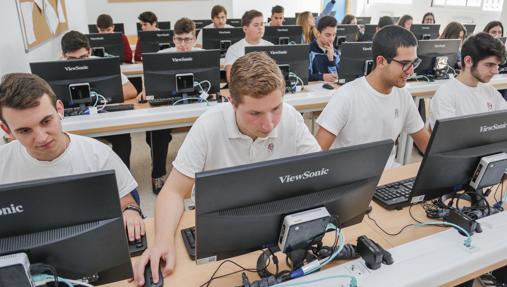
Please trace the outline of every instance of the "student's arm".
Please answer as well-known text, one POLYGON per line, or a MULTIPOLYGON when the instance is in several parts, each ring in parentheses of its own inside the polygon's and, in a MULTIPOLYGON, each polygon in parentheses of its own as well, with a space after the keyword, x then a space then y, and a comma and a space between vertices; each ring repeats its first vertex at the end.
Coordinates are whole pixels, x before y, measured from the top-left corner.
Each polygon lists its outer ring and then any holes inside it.
POLYGON ((142 61, 141 49, 140 45, 140 41, 138 38, 136 45, 134 56, 134 60, 135 62, 139 62, 142 61))
POLYGON ((226 65, 225 67, 226 75, 226 79, 229 84, 230 81, 230 77, 231 69, 232 65, 226 65))
POLYGON ((124 35, 122 35, 122 39, 124 54, 124 62, 129 64, 133 62, 132 61, 133 56, 129 41, 128 42, 128 38, 124 35))
POLYGON ((319 129, 316 136, 317 141, 323 150, 329 150, 329 149, 336 138, 336 135, 335 135, 324 128, 319 126, 319 129))
POLYGON ((137 97, 137 90, 129 80, 128 80, 122 85, 123 95, 124 101, 126 101, 137 97))
POLYGON ((411 136, 417 146, 421 152, 425 153, 429 142, 430 136, 430 135, 426 129, 424 128, 421 129, 415 133, 411 134, 411 136))
POLYGON ((139 286, 144 286, 144 273, 145 265, 150 261, 154 283, 159 281, 158 272, 160 260, 166 262, 162 270, 165 277, 173 271, 176 262, 175 235, 181 217, 184 210, 183 205, 183 200, 191 191, 194 183, 194 179, 186 176, 173 168, 156 201, 155 220, 155 241, 150 248, 147 249, 136 263, 134 269, 134 280, 139 286))
POLYGON ((135 201, 131 193, 130 193, 120 198, 120 202, 123 218, 125 228, 126 226, 129 241, 133 241, 136 239, 140 239, 141 235, 145 235, 145 228, 143 219, 140 213, 134 210, 129 209, 125 210, 128 205, 139 207, 139 206, 135 201))

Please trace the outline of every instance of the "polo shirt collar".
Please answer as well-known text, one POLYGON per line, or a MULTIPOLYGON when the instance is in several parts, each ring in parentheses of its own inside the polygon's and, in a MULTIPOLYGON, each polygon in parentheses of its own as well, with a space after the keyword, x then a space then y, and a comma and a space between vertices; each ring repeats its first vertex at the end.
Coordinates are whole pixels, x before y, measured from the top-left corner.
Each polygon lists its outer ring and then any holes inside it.
MULTIPOLYGON (((227 135, 229 139, 248 138, 250 139, 250 137, 241 133, 241 132, 238 127, 236 121, 234 109, 231 103, 226 103, 227 106, 224 109, 224 113, 223 113, 225 124, 227 135)), ((279 133, 278 131, 279 127, 280 124, 274 128, 268 136, 267 138, 277 138, 279 133)))

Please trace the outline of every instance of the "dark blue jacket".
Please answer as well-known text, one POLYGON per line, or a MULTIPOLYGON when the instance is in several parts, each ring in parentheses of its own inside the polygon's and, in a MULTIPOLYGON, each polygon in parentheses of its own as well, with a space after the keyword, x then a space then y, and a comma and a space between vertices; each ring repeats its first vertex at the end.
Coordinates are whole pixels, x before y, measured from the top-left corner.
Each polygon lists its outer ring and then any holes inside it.
POLYGON ((323 73, 332 73, 337 75, 337 71, 339 70, 339 63, 340 59, 338 50, 334 48, 334 61, 329 61, 327 55, 324 50, 320 48, 314 39, 309 46, 309 81, 319 81, 323 80, 323 73))

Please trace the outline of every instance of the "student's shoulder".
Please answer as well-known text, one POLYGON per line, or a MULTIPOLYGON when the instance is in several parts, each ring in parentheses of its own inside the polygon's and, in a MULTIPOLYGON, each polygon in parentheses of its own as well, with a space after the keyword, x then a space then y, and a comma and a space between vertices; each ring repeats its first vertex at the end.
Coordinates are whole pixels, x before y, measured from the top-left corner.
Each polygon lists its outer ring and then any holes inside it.
POLYGON ((71 134, 69 134, 70 140, 71 138, 71 143, 77 148, 82 150, 86 150, 96 152, 109 152, 110 148, 105 144, 93 138, 79 135, 71 134))

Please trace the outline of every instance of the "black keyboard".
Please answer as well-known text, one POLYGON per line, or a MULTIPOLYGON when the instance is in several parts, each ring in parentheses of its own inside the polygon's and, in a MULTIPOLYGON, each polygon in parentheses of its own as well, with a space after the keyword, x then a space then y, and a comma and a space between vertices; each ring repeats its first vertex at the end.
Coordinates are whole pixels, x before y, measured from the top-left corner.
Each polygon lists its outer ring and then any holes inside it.
POLYGON ((107 105, 99 112, 114 112, 119 111, 132 110, 134 109, 134 105, 132 104, 109 104, 111 105, 107 105))
POLYGON ((381 186, 377 187, 373 198, 377 203, 386 209, 390 210, 395 209, 400 209, 411 204, 409 202, 411 192, 416 177, 413 177, 381 186))
POLYGON ((129 245, 129 252, 131 257, 134 257, 142 254, 147 247, 146 235, 140 237, 140 239, 132 241, 128 241, 129 245))
POLYGON ((159 106, 168 105, 172 105, 179 100, 183 99, 181 98, 183 97, 171 97, 167 98, 156 98, 148 100, 149 104, 152 106, 159 106))
POLYGON ((182 229, 181 232, 182 238, 190 258, 195 261, 195 238, 196 240, 195 233, 195 227, 189 227, 191 228, 182 229))
POLYGON ((80 115, 82 114, 82 111, 80 107, 74 107, 72 108, 65 108, 64 111, 64 116, 66 117, 80 115))

